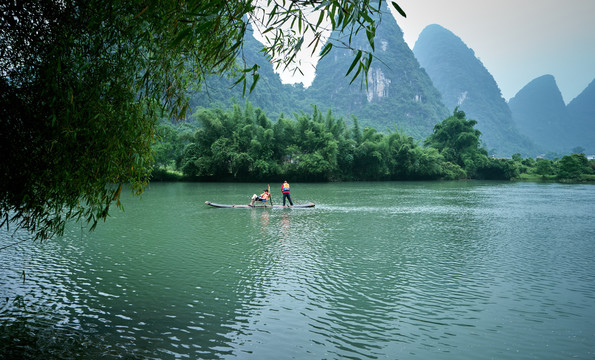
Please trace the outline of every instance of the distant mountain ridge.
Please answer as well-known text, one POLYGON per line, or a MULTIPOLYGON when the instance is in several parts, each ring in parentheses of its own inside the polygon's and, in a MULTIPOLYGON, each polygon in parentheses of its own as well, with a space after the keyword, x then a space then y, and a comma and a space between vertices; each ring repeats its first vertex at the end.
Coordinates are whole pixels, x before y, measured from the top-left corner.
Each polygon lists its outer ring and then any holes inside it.
POLYGON ((581 94, 580 94, 567 105, 567 108, 571 123, 570 130, 571 136, 576 139, 577 145, 583 147, 588 154, 595 154, 595 78, 581 94))
POLYGON ((595 80, 576 98, 566 106, 554 77, 550 75, 544 75, 531 81, 516 94, 509 102, 514 121, 518 124, 520 130, 547 151, 562 153, 574 152, 581 148, 589 154, 595 153, 595 80))
POLYGON ((457 106, 466 113, 468 118, 475 120, 490 153, 503 156, 509 156, 513 153, 534 154, 537 150, 535 145, 527 138, 521 135, 515 126, 511 112, 495 80, 470 48, 458 37, 448 30, 439 25, 428 25, 420 34, 414 46, 413 51, 419 62, 430 76, 436 88, 441 92, 444 103, 449 109, 453 109, 457 106))
POLYGON ((571 142, 569 135, 569 116, 560 91, 552 75, 544 75, 531 81, 518 92, 514 97, 509 100, 509 106, 512 112, 514 120, 521 132, 525 134, 536 143, 541 145, 541 147, 550 151, 560 152, 568 149, 571 142))

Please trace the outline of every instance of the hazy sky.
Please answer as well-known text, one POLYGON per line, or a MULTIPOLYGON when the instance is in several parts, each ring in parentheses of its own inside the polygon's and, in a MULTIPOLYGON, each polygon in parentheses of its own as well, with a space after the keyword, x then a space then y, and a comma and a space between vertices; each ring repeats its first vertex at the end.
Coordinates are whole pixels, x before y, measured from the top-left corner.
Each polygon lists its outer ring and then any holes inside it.
POLYGON ((396 0, 407 14, 407 18, 397 17, 397 22, 403 31, 405 40, 412 49, 421 31, 429 24, 439 24, 455 34, 472 49, 498 83, 504 98, 508 100, 533 79, 549 73, 554 76, 566 103, 570 102, 595 79, 595 0, 568 0, 564 1, 542 0, 506 0, 494 1, 460 0, 396 0))

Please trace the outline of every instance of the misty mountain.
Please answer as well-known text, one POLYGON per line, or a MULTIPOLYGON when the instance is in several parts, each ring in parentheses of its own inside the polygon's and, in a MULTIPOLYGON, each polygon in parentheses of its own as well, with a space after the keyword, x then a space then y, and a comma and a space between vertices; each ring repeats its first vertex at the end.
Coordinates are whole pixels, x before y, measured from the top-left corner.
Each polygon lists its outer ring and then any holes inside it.
MULTIPOLYGON (((282 113, 289 115, 300 111, 311 112, 313 104, 323 111, 331 109, 335 115, 342 116, 349 125, 352 115, 357 117, 361 126, 370 126, 382 131, 398 129, 417 139, 423 139, 430 134, 434 125, 449 116, 457 106, 467 114, 467 118, 476 120, 484 142, 491 154, 507 156, 516 153, 532 156, 551 151, 567 153, 577 146, 581 146, 591 153, 595 152, 594 143, 595 84, 591 83, 587 89, 566 107, 553 77, 546 76, 536 79, 524 88, 507 104, 494 79, 475 54, 461 39, 439 25, 428 26, 421 34, 412 52, 403 40, 403 34, 392 15, 386 12, 377 28, 375 57, 368 75, 368 93, 359 78, 349 85, 351 77, 344 77, 354 57, 353 50, 336 48, 318 64, 315 79, 311 87, 283 84, 267 58, 260 52, 261 44, 249 33, 245 42, 242 57, 249 64, 260 64, 260 80, 253 93, 246 95, 253 106, 262 108, 273 121, 282 113)), ((233 102, 244 103, 241 86, 232 87, 233 79, 214 77, 208 79, 206 88, 191 95, 191 107, 230 106, 233 102)), ((369 49, 367 37, 363 33, 351 40, 354 49, 369 49)))
POLYGON ((571 119, 570 134, 576 145, 584 148, 588 154, 595 154, 595 78, 588 86, 587 88, 567 105, 567 110, 571 119))
MULTIPOLYGON (((354 58, 353 50, 336 49, 319 62, 316 71, 316 76, 311 87, 306 90, 307 98, 320 103, 322 108, 326 106, 332 107, 334 113, 348 117, 351 113, 358 118, 360 125, 368 125, 380 131, 394 130, 396 125, 398 129, 415 138, 420 139, 427 137, 432 131, 435 124, 443 120, 451 113, 442 103, 440 92, 434 87, 430 78, 420 66, 412 51, 404 41, 402 32, 393 16, 386 10, 376 31, 374 59, 368 73, 368 92, 365 91, 365 86, 357 79, 351 84, 352 75, 345 77, 346 72, 354 58)), ((364 31, 352 40, 352 47, 364 50, 371 50, 364 31)))
POLYGON ((520 134, 513 121, 511 112, 495 80, 475 54, 461 39, 448 30, 438 25, 429 25, 421 33, 414 46, 413 51, 419 62, 432 79, 434 85, 441 93, 444 104, 452 111, 457 106, 467 114, 467 118, 478 121, 477 127, 482 133, 482 138, 491 154, 500 155, 510 155, 514 153, 520 153, 524 155, 535 155, 537 151, 535 144, 530 140, 520 134))
MULTIPOLYGON (((378 25, 375 39, 376 49, 374 59, 368 75, 368 92, 361 86, 359 78, 349 85, 351 77, 344 77, 354 58, 353 50, 347 50, 336 47, 317 66, 315 79, 311 87, 282 84, 278 75, 274 73, 272 65, 259 50, 261 45, 252 35, 248 35, 244 47, 243 56, 247 64, 260 64, 260 79, 253 93, 246 96, 255 108, 261 107, 272 120, 282 113, 289 115, 300 111, 311 112, 313 104, 323 111, 330 109, 337 116, 342 116, 349 125, 352 115, 357 116, 360 126, 370 126, 380 131, 395 130, 395 127, 416 139, 423 139, 431 133, 434 125, 447 117, 450 113, 441 101, 441 94, 433 85, 430 78, 420 66, 412 52, 404 41, 403 34, 392 15, 387 9, 378 25)), ((217 106, 228 107, 234 102, 244 104, 241 86, 232 87, 233 80, 224 78, 213 77, 208 79, 206 88, 191 95, 191 108, 217 106)), ((369 49, 367 37, 363 31, 352 39, 352 47, 356 49, 369 49)))
POLYGON ((512 112, 514 120, 520 131, 544 149, 556 152, 569 152, 573 146, 570 137, 570 131, 571 121, 560 91, 552 75, 544 75, 531 81, 518 92, 514 97, 509 100, 509 106, 512 112))
POLYGON ((244 97, 242 84, 234 85, 236 78, 233 74, 228 77, 212 76, 208 77, 202 89, 192 92, 190 96, 190 104, 193 109, 200 107, 212 107, 219 106, 223 108, 229 108, 234 102, 243 105, 248 99, 255 107, 259 107, 265 111, 268 117, 277 118, 281 113, 290 114, 297 110, 295 106, 296 101, 303 98, 303 87, 283 84, 278 74, 275 73, 272 65, 264 54, 260 52, 262 45, 252 34, 253 28, 249 27, 243 46, 240 62, 244 62, 248 66, 255 64, 260 66, 258 72, 260 76, 258 83, 251 93, 249 91, 252 81, 249 77, 244 97))

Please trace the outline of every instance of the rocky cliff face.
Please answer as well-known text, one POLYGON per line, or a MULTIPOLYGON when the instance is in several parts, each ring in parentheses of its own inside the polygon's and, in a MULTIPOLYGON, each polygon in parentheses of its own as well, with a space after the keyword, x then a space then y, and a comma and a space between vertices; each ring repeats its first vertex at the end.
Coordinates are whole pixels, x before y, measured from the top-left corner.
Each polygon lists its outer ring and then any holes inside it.
MULTIPOLYGON (((334 53, 324 59, 318 64, 314 81, 311 87, 306 90, 306 98, 314 100, 319 104, 325 103, 331 106, 335 114, 344 115, 348 120, 351 114, 356 115, 361 126, 370 126, 382 131, 398 129, 417 139, 423 139, 431 133, 435 124, 448 117, 449 112, 442 102, 440 93, 433 85, 428 75, 421 68, 413 53, 404 41, 402 32, 394 18, 387 10, 376 30, 374 59, 367 76, 368 90, 357 80, 350 84, 351 76, 346 79, 345 74, 353 59, 352 50, 333 49, 334 53)), ((363 32, 352 41, 353 48, 369 50, 368 40, 363 32)))
POLYGON ((368 87, 367 99, 369 103, 375 99, 379 100, 385 98, 389 96, 389 89, 391 82, 391 80, 387 78, 381 68, 372 67, 368 74, 368 87))

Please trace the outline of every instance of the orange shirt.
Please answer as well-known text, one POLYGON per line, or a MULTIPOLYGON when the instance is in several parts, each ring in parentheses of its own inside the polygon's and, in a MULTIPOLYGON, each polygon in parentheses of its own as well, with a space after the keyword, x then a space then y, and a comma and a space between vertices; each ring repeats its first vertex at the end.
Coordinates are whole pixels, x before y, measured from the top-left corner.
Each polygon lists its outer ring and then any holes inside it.
POLYGON ((290 185, 288 183, 284 183, 281 188, 283 194, 284 193, 289 193, 290 191, 290 185))

